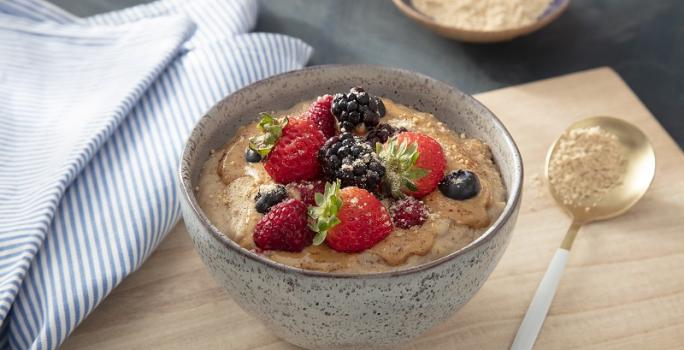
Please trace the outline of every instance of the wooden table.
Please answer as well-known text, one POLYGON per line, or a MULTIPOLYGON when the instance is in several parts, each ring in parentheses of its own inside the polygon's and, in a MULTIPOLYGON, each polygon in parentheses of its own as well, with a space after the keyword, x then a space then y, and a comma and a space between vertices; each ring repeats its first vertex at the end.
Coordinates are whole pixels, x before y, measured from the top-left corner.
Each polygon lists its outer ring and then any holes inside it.
MULTIPOLYGON (((520 146, 526 168, 525 193, 518 223, 512 241, 500 263, 484 286, 465 307, 447 321, 406 347, 410 349, 504 349, 509 346, 525 311, 555 249, 559 244, 570 222, 553 203, 540 179, 545 149, 563 129, 574 120, 590 115, 609 115, 623 118, 641 127, 656 147, 657 174, 651 190, 635 208, 618 219, 586 226, 580 232, 548 317, 537 343, 537 349, 661 349, 684 348, 684 156, 678 147, 620 78, 611 69, 603 68, 489 92, 476 96, 504 121, 520 146)), ((210 277, 195 253, 183 228, 179 225, 140 269, 125 280, 83 323, 66 341, 63 348, 129 349, 295 349, 274 336, 256 320, 242 311, 210 277)))

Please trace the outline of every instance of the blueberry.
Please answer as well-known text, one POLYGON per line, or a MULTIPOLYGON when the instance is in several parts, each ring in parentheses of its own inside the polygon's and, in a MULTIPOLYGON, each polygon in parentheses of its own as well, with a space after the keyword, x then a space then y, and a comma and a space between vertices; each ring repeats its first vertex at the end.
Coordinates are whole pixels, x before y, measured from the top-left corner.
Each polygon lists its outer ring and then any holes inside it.
POLYGON ((248 162, 252 163, 256 163, 260 162, 262 158, 260 154, 250 148, 249 147, 245 153, 245 160, 248 162))
POLYGON ((284 200, 287 196, 287 192, 285 187, 281 185, 274 186, 264 186, 260 187, 259 191, 255 197, 255 207, 257 211, 262 214, 266 213, 275 205, 279 203, 284 200))
POLYGON ((359 106, 357 101, 352 101, 347 104, 346 111, 350 112, 354 111, 358 111, 357 110, 359 106))
POLYGON ((480 191, 481 187, 477 175, 470 171, 466 170, 457 170, 446 174, 439 184, 438 187, 442 194, 452 199, 459 200, 465 200, 476 196, 480 191))

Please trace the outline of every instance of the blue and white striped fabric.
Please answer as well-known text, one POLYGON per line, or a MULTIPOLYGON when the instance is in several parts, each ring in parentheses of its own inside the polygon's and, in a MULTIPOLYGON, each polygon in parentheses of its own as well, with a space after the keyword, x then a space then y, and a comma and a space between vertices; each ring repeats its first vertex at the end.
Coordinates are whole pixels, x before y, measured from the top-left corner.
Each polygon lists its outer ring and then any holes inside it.
POLYGON ((305 65, 312 49, 302 41, 281 35, 260 33, 246 34, 256 23, 256 0, 164 0, 82 20, 40 0, 0 0, 0 323, 0 348, 55 348, 123 278, 139 267, 179 218, 178 196, 175 175, 181 148, 194 122, 218 99, 248 83, 305 65))

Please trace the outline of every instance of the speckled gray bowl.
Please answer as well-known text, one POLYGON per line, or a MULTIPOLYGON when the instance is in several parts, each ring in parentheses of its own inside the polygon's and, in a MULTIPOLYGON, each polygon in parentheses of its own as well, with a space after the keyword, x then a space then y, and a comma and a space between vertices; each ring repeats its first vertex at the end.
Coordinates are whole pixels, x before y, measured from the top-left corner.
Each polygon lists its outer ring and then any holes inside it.
MULTIPOLYGON (((310 349, 369 349, 404 344, 451 315, 468 301, 484 283, 502 255, 509 241, 518 213, 523 174, 521 158, 514 141, 499 120, 477 101, 453 87, 423 75, 397 69, 362 65, 358 66, 319 66, 280 75, 260 81, 238 91, 220 101, 202 118, 194 129, 183 152, 180 173, 182 192, 181 203, 185 224, 197 251, 213 276, 242 308, 265 323, 276 335, 291 343, 310 349), (461 250, 426 264, 395 272, 371 274, 333 274, 298 269, 274 262, 242 248, 218 231, 209 221, 198 204, 193 189, 197 183, 201 167, 211 150, 223 145, 239 126, 252 121, 259 112, 286 109, 296 102, 323 94, 344 91, 354 85, 361 85, 373 94, 384 96, 422 111, 432 112, 453 129, 481 139, 490 145, 508 191, 507 204, 502 214, 482 236, 461 250)), ((227 328, 226 337, 232 336, 227 328)))

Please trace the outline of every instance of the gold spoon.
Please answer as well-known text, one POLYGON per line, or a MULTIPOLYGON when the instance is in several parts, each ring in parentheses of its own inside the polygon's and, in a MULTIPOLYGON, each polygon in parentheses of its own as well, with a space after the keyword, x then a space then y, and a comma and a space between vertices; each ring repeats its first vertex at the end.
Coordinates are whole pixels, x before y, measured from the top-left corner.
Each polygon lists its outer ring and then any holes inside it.
POLYGON ((545 167, 545 175, 551 194, 556 201, 572 219, 572 223, 554 256, 536 292, 521 324, 511 348, 513 350, 527 350, 532 348, 545 319, 565 265, 574 240, 581 226, 591 222, 613 218, 626 212, 643 197, 651 183, 655 173, 655 155, 652 146, 644 133, 635 126, 622 120, 610 117, 592 117, 575 122, 567 128, 566 132, 576 129, 599 126, 605 130, 616 135, 624 150, 625 167, 621 185, 614 188, 604 195, 597 205, 589 208, 585 206, 564 204, 559 194, 549 180, 549 162, 557 148, 558 138, 551 146, 547 155, 545 167))

